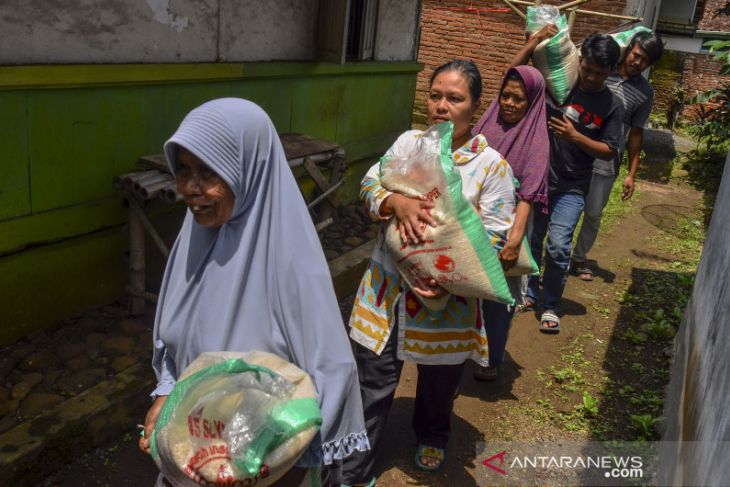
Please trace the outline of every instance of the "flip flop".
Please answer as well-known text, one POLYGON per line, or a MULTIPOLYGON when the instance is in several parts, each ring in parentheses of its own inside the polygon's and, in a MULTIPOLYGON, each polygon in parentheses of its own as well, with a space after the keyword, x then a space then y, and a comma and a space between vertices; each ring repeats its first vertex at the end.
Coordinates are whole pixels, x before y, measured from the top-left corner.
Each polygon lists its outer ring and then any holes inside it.
MULTIPOLYGON (((377 477, 373 477, 373 478, 369 483, 365 484, 364 483, 364 487, 375 487, 376 483, 377 477)), ((340 487, 353 487, 347 484, 340 484, 340 487)))
POLYGON ((438 469, 443 463, 445 456, 445 450, 440 448, 433 447, 421 444, 418 447, 415 457, 415 463, 418 468, 424 471, 433 471, 438 469), (423 457, 435 458, 438 461, 433 465, 426 465, 421 462, 423 457))
POLYGON ((594 273, 592 269, 587 266, 585 262, 573 262, 571 266, 571 273, 576 276, 581 280, 586 281, 592 281, 594 278, 594 273))
POLYGON ((549 334, 556 334, 560 332, 560 320, 556 313, 551 310, 547 310, 542 314, 540 324, 539 330, 544 333, 549 334), (549 326, 548 323, 552 322, 556 324, 556 326, 549 326))
POLYGON ((480 381, 496 381, 499 377, 500 371, 499 364, 494 366, 486 366, 488 367, 479 366, 475 371, 473 375, 473 379, 480 381))
POLYGON ((519 313, 526 312, 530 312, 535 310, 536 308, 536 302, 531 299, 527 298, 525 298, 524 303, 516 305, 515 308, 515 312, 519 313))

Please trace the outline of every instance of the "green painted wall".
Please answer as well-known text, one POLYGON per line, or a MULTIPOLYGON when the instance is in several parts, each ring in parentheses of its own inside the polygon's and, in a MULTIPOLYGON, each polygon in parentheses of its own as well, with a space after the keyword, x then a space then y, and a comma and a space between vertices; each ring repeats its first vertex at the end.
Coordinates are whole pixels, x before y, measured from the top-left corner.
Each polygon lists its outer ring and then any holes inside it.
POLYGON ((111 185, 112 177, 130 170, 140 155, 157 153, 187 112, 208 99, 227 96, 245 97, 259 103, 269 114, 279 132, 300 132, 342 144, 349 159, 348 182, 339 194, 348 201, 356 197, 359 180, 369 166, 409 124, 417 72, 423 67, 417 63, 375 63, 337 65, 321 63, 257 63, 233 64, 35 66, 0 67, 0 233, 0 346, 57 320, 121 297, 126 279, 126 237, 121 229, 126 217, 122 196, 111 185))

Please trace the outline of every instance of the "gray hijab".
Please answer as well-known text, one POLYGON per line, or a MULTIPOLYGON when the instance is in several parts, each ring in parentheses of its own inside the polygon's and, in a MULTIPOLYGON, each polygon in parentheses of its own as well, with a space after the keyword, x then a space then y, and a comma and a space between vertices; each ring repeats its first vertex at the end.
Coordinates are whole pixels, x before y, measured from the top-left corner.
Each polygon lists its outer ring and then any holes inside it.
POLYGON ((323 420, 319 438, 300 462, 301 467, 328 464, 353 452, 370 448, 365 431, 356 367, 334 292, 328 268, 315 228, 288 164, 279 138, 267 114, 252 102, 232 97, 208 102, 190 112, 164 147, 166 158, 174 175, 176 146, 183 147, 198 157, 224 180, 236 196, 231 219, 217 229, 199 226, 188 211, 168 261, 161 288, 154 329, 155 347, 153 365, 160 381, 171 375, 173 379, 201 353, 209 351, 240 351, 259 350, 273 353, 292 362, 310 374, 316 386, 323 420))

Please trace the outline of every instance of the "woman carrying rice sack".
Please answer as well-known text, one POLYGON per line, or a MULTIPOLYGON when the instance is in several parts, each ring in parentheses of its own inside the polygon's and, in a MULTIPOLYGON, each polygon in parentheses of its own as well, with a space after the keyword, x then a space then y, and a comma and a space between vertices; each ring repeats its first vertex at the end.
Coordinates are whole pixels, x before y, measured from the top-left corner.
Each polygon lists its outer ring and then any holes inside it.
POLYGON ((149 453, 149 438, 160 410, 181 372, 203 352, 255 350, 272 353, 294 364, 309 374, 316 386, 322 421, 320 432, 298 463, 302 477, 307 468, 318 467, 369 448, 357 383, 356 367, 341 318, 328 267, 313 224, 286 160, 280 140, 267 114, 254 103, 242 99, 228 98, 209 101, 189 113, 165 146, 165 156, 189 209, 169 258, 161 286, 154 328, 153 366, 159 382, 152 394, 155 400, 147 415, 140 447, 149 453))
MULTIPOLYGON (((449 436, 454 397, 460 381, 465 361, 470 358, 485 366, 488 362, 487 344, 479 299, 451 296, 443 312, 429 312, 416 297, 415 292, 425 297, 437 297, 443 292, 433 281, 420 283, 418 288, 408 289, 385 248, 383 227, 390 218, 397 218, 403 241, 424 241, 423 224, 436 225, 429 212, 434 203, 385 191, 380 182, 380 166, 376 163, 361 182, 361 198, 369 209, 372 218, 383 221, 369 266, 360 284, 350 321, 351 337, 356 343, 355 352, 369 440, 373 450, 353 455, 343 462, 343 479, 347 485, 368 485, 374 482, 372 471, 376 451, 405 359, 417 363, 419 374, 412 424, 418 441, 415 465, 424 470, 434 470, 441 465, 449 436)), ((478 70, 472 61, 455 60, 438 67, 432 75, 427 105, 429 125, 449 121, 453 123, 452 157, 462 179, 462 193, 476 209, 494 247, 500 248, 504 245, 514 212, 514 187, 511 169, 498 153, 489 147, 483 135, 471 136, 470 121, 478 105, 483 83, 478 70)), ((387 154, 406 153, 417 144, 421 131, 411 130, 401 135, 387 154)))
MULTIPOLYGON (((504 77, 498 97, 488 108, 473 130, 474 134, 480 133, 484 135, 488 143, 508 161, 515 177, 519 181, 518 196, 513 225, 506 243, 498 254, 506 271, 517 262, 521 245, 526 234, 529 240, 528 222, 533 206, 537 206, 536 211, 547 212, 549 161, 549 142, 546 118, 545 93, 545 81, 539 71, 532 66, 520 65, 509 69, 504 77)), ((473 376, 479 380, 497 380, 499 373, 499 366, 503 362, 508 333, 515 307, 489 301, 483 301, 485 324, 489 347, 489 367, 480 367, 473 376)), ((523 282, 526 289, 526 276, 508 277, 508 284, 516 301, 521 304, 523 294, 523 282)))

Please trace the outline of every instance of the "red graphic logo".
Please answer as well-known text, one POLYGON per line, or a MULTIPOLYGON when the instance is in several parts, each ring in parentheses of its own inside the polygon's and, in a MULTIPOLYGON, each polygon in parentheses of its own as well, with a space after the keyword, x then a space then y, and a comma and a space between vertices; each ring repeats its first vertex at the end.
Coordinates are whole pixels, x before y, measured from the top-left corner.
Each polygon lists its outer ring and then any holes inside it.
POLYGON ((507 452, 504 450, 486 459, 482 463, 483 465, 494 470, 502 475, 506 475, 506 471, 501 467, 504 465, 507 452), (499 466, 495 465, 497 459, 499 462, 499 466))
POLYGON ((433 261, 433 265, 441 272, 453 272, 456 266, 455 262, 449 257, 446 255, 440 254, 435 257, 433 261))

